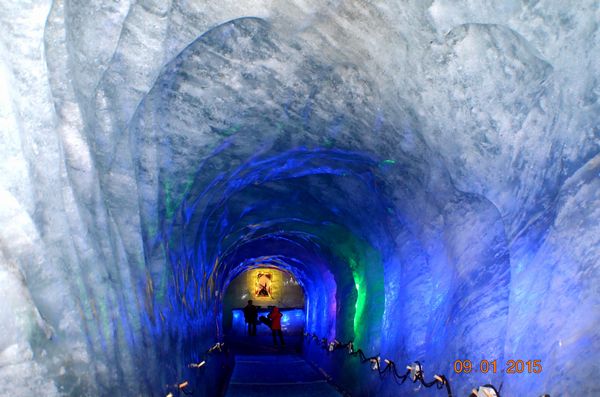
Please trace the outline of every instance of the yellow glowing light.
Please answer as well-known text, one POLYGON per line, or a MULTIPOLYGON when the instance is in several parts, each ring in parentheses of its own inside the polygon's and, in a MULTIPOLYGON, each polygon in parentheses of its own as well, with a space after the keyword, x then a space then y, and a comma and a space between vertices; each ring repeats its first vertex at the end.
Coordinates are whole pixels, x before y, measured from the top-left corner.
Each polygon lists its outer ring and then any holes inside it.
POLYGON ((187 381, 185 381, 181 383, 178 385, 179 390, 180 389, 182 389, 188 386, 189 382, 187 381))

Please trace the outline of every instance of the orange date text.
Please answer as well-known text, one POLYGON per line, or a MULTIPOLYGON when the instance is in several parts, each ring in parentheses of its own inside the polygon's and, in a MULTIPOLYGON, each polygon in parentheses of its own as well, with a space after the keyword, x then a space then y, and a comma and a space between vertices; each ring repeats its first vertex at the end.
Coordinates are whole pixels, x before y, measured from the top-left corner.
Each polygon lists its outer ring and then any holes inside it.
POLYGON ((538 374, 542 372, 542 367, 541 360, 507 360, 503 365, 496 360, 481 360, 478 362, 473 362, 470 360, 455 360, 453 367, 455 373, 463 373, 467 374, 472 373, 492 373, 494 374, 498 372, 509 374, 514 374, 529 373, 538 374))

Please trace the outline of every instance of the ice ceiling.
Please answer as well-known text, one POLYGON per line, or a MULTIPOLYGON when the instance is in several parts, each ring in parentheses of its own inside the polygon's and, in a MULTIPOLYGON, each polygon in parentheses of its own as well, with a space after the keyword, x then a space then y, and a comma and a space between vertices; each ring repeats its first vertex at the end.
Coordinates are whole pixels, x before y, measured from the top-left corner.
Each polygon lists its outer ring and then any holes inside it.
MULTIPOLYGON (((326 337, 354 338, 365 351, 378 352, 399 362, 422 360, 428 373, 444 373, 452 380, 457 396, 482 383, 503 384, 503 395, 590 395, 599 394, 600 331, 600 9, 596 0, 580 1, 577 7, 556 1, 227 1, 2 1, 0 41, 0 395, 163 395, 164 386, 183 374, 194 355, 221 337, 220 301, 230 279, 260 262, 293 271, 307 293, 308 329, 326 337), (452 362, 465 359, 541 359, 544 371, 536 375, 452 375, 452 362)), ((386 385, 377 395, 425 394, 386 385)))

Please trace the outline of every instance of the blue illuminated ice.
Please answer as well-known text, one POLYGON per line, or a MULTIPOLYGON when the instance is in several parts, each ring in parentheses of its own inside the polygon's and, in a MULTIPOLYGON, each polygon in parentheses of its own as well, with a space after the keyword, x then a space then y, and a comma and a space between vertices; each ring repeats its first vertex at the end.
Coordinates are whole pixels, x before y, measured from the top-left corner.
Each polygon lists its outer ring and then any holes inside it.
MULTIPOLYGON (((358 337, 366 350, 402 362, 422 360, 427 373, 446 373, 458 396, 483 383, 502 384, 503 395, 600 395, 595 377, 600 369, 600 76, 599 2, 505 1, 263 1, 74 1, 3 1, 0 25, 0 396, 166 395, 165 386, 189 375, 186 364, 221 336, 219 304, 231 275, 260 258, 293 272, 307 292, 307 329, 331 337, 358 337), (518 376, 451 373, 454 359, 542 360, 543 373, 518 376), (359 296, 364 296, 365 324, 354 325, 359 296)), ((380 396, 424 394, 389 383, 372 383, 380 396)))

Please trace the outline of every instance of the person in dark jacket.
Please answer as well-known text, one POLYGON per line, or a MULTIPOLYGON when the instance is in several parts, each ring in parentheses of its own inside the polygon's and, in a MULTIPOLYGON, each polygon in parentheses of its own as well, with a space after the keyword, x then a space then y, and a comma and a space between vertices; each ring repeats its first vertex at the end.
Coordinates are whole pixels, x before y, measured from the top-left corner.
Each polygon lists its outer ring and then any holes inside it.
POLYGON ((276 336, 278 335, 282 346, 285 346, 285 343, 283 337, 281 326, 281 321, 282 315, 279 310, 278 307, 274 307, 270 313, 269 313, 268 317, 272 322, 271 327, 274 345, 277 345, 277 341, 276 336))
POLYGON ((257 306, 254 306, 252 300, 249 300, 247 306, 243 309, 245 321, 248 327, 248 335, 252 336, 256 336, 256 328, 257 324, 258 310, 257 306))

